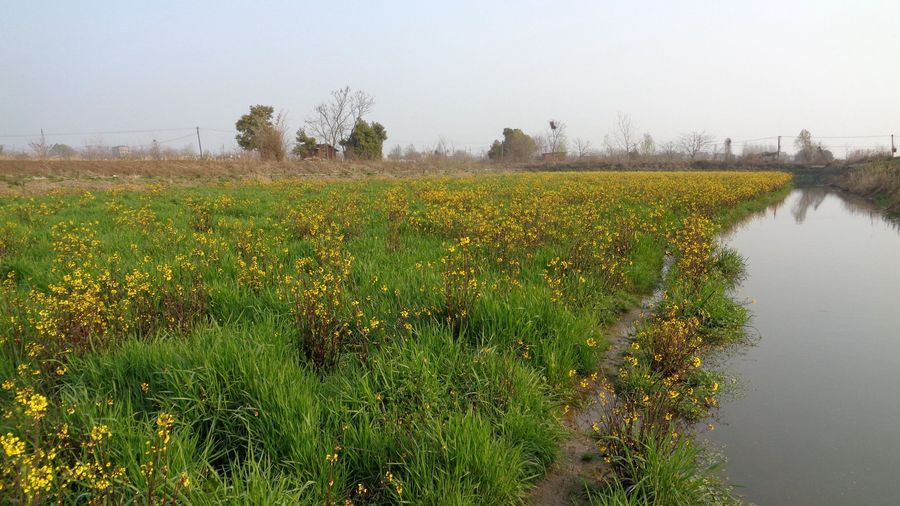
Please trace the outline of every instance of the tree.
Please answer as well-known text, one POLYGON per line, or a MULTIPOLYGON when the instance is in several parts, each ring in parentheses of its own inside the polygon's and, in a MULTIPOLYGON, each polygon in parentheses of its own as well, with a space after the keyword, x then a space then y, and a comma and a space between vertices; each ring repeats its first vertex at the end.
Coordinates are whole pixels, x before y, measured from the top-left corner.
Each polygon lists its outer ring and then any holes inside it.
POLYGON ((65 144, 55 143, 50 147, 49 152, 50 156, 66 159, 70 159, 76 154, 76 150, 70 146, 65 144))
POLYGON ((616 124, 611 136, 612 145, 627 154, 635 152, 637 148, 636 135, 633 124, 629 115, 619 112, 617 116, 616 124))
POLYGON ((416 148, 413 144, 408 144, 403 152, 403 158, 407 160, 415 161, 420 159, 422 155, 416 148))
POLYGON ((274 107, 261 105, 250 106, 250 112, 244 115, 236 122, 235 127, 238 132, 235 138, 239 146, 246 151, 257 151, 259 147, 258 137, 261 130, 267 127, 273 127, 274 107))
POLYGON ((307 158, 313 155, 317 147, 317 142, 315 138, 308 136, 303 128, 302 128, 297 131, 295 139, 295 145, 292 151, 294 154, 303 158, 307 158))
POLYGON ((549 130, 547 134, 547 140, 549 152, 554 153, 565 153, 567 150, 567 138, 565 133, 566 127, 565 123, 558 120, 549 120, 549 130))
POLYGON ((262 160, 270 160, 283 161, 286 157, 288 150, 288 146, 286 117, 284 113, 279 113, 271 124, 260 127, 257 133, 257 150, 262 160))
POLYGON ((643 138, 640 144, 639 148, 639 152, 642 157, 653 157, 656 153, 656 144, 650 133, 644 133, 643 138))
POLYGON ((399 144, 393 147, 387 156, 388 159, 394 161, 399 161, 403 159, 403 150, 399 144))
POLYGON ((807 162, 805 163, 813 162, 815 157, 816 149, 812 141, 811 133, 803 128, 793 143, 797 151, 795 156, 795 160, 802 163, 807 162))
POLYGON ((361 118, 356 123, 348 138, 340 142, 344 149, 345 155, 357 159, 374 160, 378 160, 382 159, 383 144, 387 137, 386 131, 380 123, 374 122, 371 125, 361 118))
POLYGON ((725 139, 724 144, 724 161, 729 164, 733 158, 732 140, 730 137, 725 139))
POLYGON ((47 158, 49 154, 50 147, 47 143, 42 129, 41 132, 40 141, 33 141, 29 142, 29 146, 38 158, 43 159, 47 158))
POLYGON ((575 148, 576 154, 579 159, 586 157, 590 152, 592 146, 590 141, 580 138, 576 138, 573 142, 575 148))
POLYGON ((343 145, 342 141, 346 140, 360 120, 364 118, 374 105, 374 97, 361 90, 354 92, 348 86, 331 92, 331 100, 320 104, 314 108, 313 117, 306 120, 306 125, 313 134, 332 146, 343 145))
POLYGON ((660 146, 660 154, 668 161, 673 161, 679 156, 678 147, 675 142, 671 141, 667 141, 660 146))
POLYGON ((689 133, 680 135, 679 144, 683 152, 689 156, 691 161, 695 160, 696 156, 707 148, 712 144, 713 138, 704 131, 694 131, 689 133))
POLYGON ((504 141, 495 140, 488 153, 488 157, 492 160, 497 161, 507 161, 518 162, 531 160, 534 156, 536 149, 536 145, 533 139, 527 135, 520 129, 504 128, 503 133, 504 141))

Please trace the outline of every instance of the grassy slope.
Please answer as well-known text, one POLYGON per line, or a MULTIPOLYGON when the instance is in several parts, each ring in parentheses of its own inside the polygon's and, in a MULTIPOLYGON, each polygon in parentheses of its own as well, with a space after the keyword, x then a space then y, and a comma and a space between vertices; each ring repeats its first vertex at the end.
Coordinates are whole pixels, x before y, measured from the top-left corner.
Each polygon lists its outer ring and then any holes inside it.
POLYGON ((900 158, 895 160, 874 162, 852 169, 850 173, 835 182, 839 187, 872 200, 891 214, 900 214, 900 158))

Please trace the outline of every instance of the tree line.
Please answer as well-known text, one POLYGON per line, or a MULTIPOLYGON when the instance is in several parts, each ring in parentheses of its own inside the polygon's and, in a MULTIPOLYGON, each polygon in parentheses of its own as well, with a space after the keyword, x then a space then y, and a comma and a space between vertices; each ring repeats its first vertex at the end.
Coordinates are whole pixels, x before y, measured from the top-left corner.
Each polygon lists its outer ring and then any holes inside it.
POLYGON ((287 135, 286 117, 284 113, 275 114, 273 106, 261 105, 251 106, 249 113, 242 115, 234 126, 238 133, 235 138, 240 149, 258 153, 261 159, 281 161, 287 157, 288 151, 301 158, 334 158, 339 150, 345 159, 381 160, 383 156, 383 143, 388 138, 384 126, 377 122, 368 122, 364 119, 374 105, 374 97, 361 90, 354 91, 348 86, 332 92, 329 100, 316 106, 312 115, 296 133, 291 147, 287 135))

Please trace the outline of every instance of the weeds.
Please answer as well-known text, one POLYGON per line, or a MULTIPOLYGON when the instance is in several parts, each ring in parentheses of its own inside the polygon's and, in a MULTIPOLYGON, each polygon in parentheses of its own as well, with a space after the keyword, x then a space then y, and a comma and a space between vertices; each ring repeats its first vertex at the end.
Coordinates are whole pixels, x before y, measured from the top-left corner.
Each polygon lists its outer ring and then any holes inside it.
POLYGON ((413 503, 504 504, 523 502, 532 483, 552 464, 562 432, 557 418, 595 369, 605 345, 601 328, 657 282, 665 249, 676 257, 666 295, 629 353, 610 398, 611 416, 597 425, 618 478, 602 496, 669 502, 713 484, 698 470, 684 426, 714 405, 721 379, 701 366, 704 347, 733 340, 747 314, 726 299, 727 285, 739 276, 739 259, 710 245, 717 213, 783 186, 788 176, 769 173, 590 173, 330 183, 287 180, 181 188, 158 185, 139 192, 127 190, 0 200, 2 233, 0 304, 0 391, 3 495, 21 503, 254 503, 346 504, 413 503))

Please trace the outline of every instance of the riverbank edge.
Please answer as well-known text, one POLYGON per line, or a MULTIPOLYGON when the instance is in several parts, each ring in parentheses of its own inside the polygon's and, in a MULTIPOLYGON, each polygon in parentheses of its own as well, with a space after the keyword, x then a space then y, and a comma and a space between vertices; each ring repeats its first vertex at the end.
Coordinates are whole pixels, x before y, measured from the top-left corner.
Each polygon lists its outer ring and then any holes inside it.
POLYGON ((871 202, 888 216, 894 218, 900 217, 900 159, 895 159, 871 163, 853 168, 849 173, 833 178, 827 182, 828 186, 834 187, 863 198, 871 202))
MULTIPOLYGON (((532 504, 546 506, 573 504, 579 500, 583 503, 596 504, 608 504, 603 500, 597 502, 592 489, 609 477, 612 469, 600 459, 599 453, 593 458, 587 458, 586 449, 597 450, 596 444, 597 438, 593 413, 602 408, 596 398, 615 393, 609 382, 591 379, 589 388, 576 394, 580 403, 567 411, 562 421, 564 427, 570 431, 569 437, 560 443, 561 457, 547 473, 539 480, 530 495, 532 504), (600 479, 600 483, 587 480, 590 473, 600 479)), ((608 347, 597 372, 607 380, 613 379, 622 362, 626 352, 634 341, 636 325, 649 321, 662 294, 674 280, 668 275, 672 256, 666 255, 655 288, 648 293, 642 294, 635 305, 624 312, 617 321, 604 329, 608 347)), ((792 179, 781 188, 741 203, 715 216, 713 220, 719 227, 716 244, 722 235, 729 233, 742 222, 784 200, 795 187, 792 179)), ((612 504, 631 504, 629 497, 614 497, 612 504), (620 503, 623 498, 630 502, 620 503)), ((728 490, 730 498, 737 500, 724 480, 719 480, 722 488, 728 490)), ((726 290, 730 293, 740 281, 736 279, 726 290)), ((725 347, 739 345, 743 340, 737 339, 725 347)), ((699 462, 694 462, 699 467, 693 472, 702 471, 699 466, 709 467, 699 462)), ((697 435, 693 434, 689 437, 692 443, 697 435)), ((714 351, 706 349, 704 354, 714 351)))

